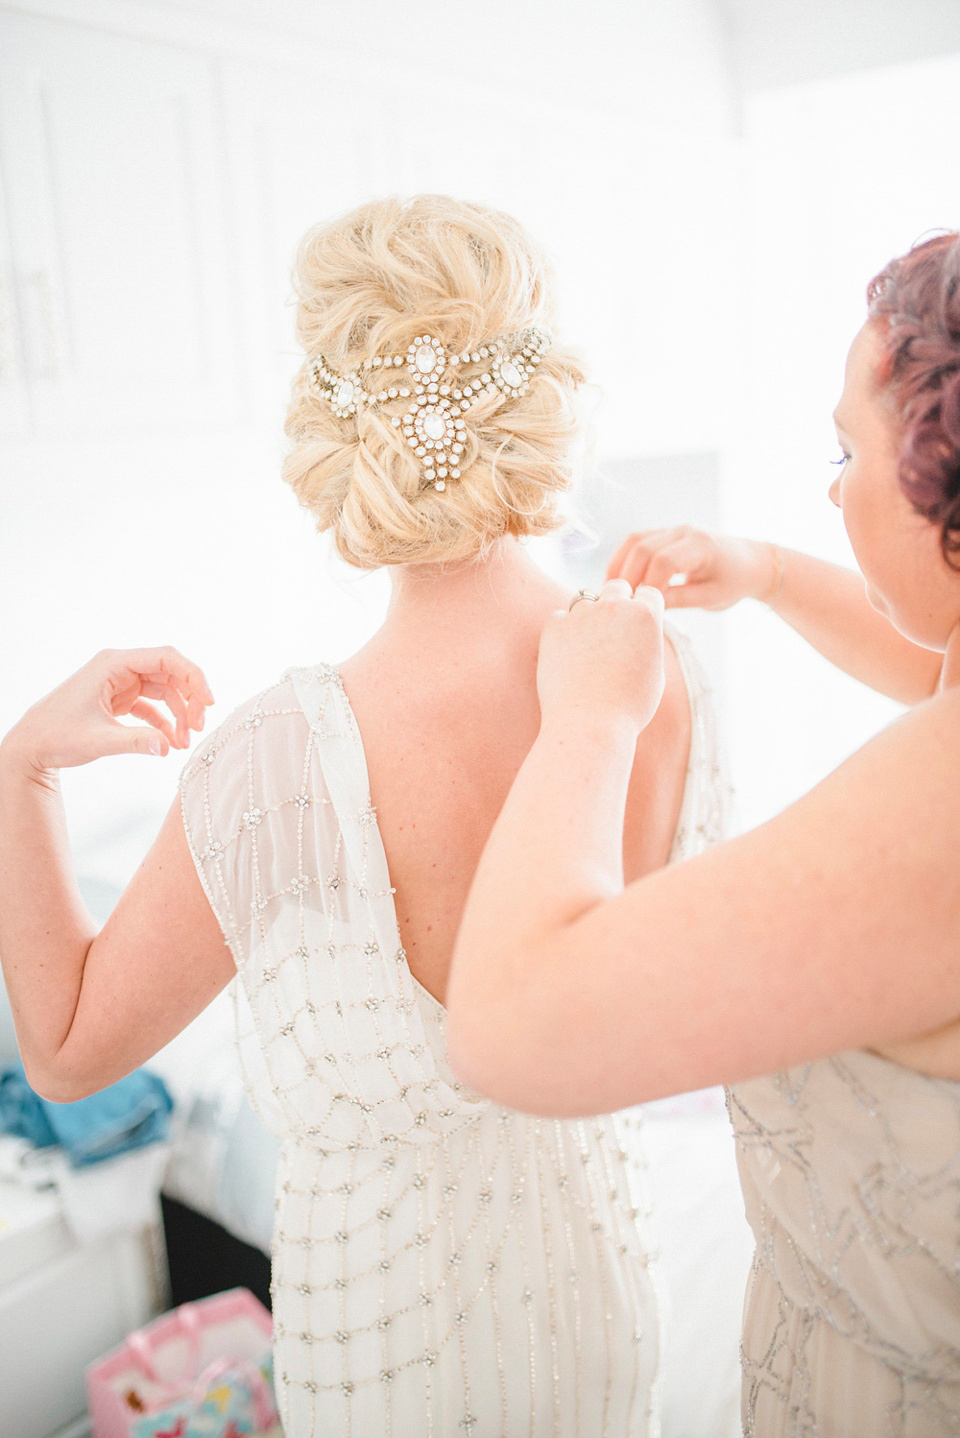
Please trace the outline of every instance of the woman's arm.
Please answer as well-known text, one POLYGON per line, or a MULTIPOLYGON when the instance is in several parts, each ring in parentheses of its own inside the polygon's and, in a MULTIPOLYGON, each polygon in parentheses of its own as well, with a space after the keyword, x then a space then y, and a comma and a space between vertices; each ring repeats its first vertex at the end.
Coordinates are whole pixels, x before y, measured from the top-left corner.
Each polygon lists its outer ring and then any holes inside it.
POLYGON ((643 532, 628 536, 610 563, 608 576, 660 588, 667 607, 725 608, 745 597, 766 602, 776 613, 833 664, 861 682, 902 703, 913 705, 931 697, 938 687, 943 656, 907 641, 869 603, 861 574, 814 557, 764 542, 713 535, 686 527, 643 532), (674 576, 685 576, 684 583, 669 583, 674 576))
MULTIPOLYGON (((541 651, 543 725, 495 826, 474 880, 457 944, 448 991, 448 1035, 452 1062, 466 1082, 506 1105, 548 1114, 585 1114, 719 1082, 734 1081, 851 1047, 882 1045, 934 1029, 960 1014, 960 810, 947 796, 960 794, 960 693, 948 691, 885 731, 807 796, 768 824, 689 862, 660 870, 621 891, 616 847, 638 718, 628 696, 644 679, 642 660, 630 677, 605 597, 601 605, 577 605, 566 626, 550 621, 541 651)), ((649 623, 642 592, 636 627, 649 623)))
POLYGON ((29 711, 0 744, 0 954, 24 1066, 32 1086, 54 1102, 75 1099, 112 1083, 148 1058, 187 1024, 232 977, 233 964, 189 856, 178 805, 174 805, 154 846, 100 934, 82 903, 73 873, 58 771, 110 753, 161 753, 188 746, 188 729, 202 727, 203 706, 212 700, 202 674, 171 649, 103 653, 29 711), (128 713, 145 720, 150 728, 123 726, 115 716, 128 713), (175 718, 172 724, 149 700, 165 702, 175 718))

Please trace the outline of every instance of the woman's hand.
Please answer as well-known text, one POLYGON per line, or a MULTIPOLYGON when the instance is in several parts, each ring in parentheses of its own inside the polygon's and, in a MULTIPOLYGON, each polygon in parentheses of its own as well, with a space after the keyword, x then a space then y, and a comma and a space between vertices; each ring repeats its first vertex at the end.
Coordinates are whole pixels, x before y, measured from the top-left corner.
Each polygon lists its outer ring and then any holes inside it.
POLYGON ((676 528, 636 532, 628 537, 616 552, 608 566, 608 579, 625 579, 631 586, 648 585, 661 591, 666 607, 696 607, 713 610, 725 609, 744 597, 765 600, 776 592, 781 571, 775 547, 767 543, 710 534, 685 525, 676 528))
POLYGON ((542 720, 581 713, 600 720, 626 720, 639 732, 650 722, 658 707, 664 690, 663 641, 663 600, 658 590, 647 587, 632 595, 631 586, 621 579, 606 582, 597 601, 582 599, 567 610, 557 611, 548 621, 541 640, 537 680, 542 720))
POLYGON ((5 749, 14 749, 22 762, 37 771, 79 766, 106 755, 132 753, 164 755, 172 748, 188 748, 190 731, 203 729, 205 707, 214 701, 203 672, 172 647, 135 650, 104 650, 28 711, 4 740, 5 749), (135 727, 118 722, 126 714, 146 722, 135 727), (170 718, 159 705, 166 705, 170 718))

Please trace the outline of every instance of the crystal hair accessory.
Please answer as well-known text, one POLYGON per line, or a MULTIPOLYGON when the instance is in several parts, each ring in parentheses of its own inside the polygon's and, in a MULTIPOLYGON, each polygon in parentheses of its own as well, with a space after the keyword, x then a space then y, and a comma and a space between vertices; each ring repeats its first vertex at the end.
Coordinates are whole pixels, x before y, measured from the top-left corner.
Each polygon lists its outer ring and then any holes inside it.
POLYGON ((337 418, 347 419, 357 415, 360 408, 375 409, 399 399, 413 399, 406 413, 391 418, 422 465, 425 487, 443 491, 448 479, 459 479, 467 435, 463 417, 482 394, 513 398, 524 394, 551 340, 544 331, 533 327, 521 333, 511 344, 504 340, 488 342, 471 351, 448 352, 441 340, 428 334, 416 336, 403 355, 377 355, 365 361, 359 369, 340 375, 319 355, 308 362, 308 375, 314 391, 330 405, 337 418), (481 370, 459 385, 445 379, 447 372, 470 366, 481 370), (368 386, 378 380, 384 385, 378 390, 368 386))

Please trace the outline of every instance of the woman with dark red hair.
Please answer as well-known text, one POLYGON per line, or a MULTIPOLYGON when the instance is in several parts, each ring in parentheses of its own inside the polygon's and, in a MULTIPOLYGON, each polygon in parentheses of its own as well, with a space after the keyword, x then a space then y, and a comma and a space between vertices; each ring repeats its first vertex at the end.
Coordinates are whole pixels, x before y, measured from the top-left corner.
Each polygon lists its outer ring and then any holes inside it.
POLYGON ((506 1105, 551 1115, 588 1114, 718 1082, 727 1083, 747 1210, 758 1243, 744 1313, 742 1407, 745 1432, 758 1438, 928 1438, 960 1431, 960 235, 930 239, 887 266, 868 288, 868 319, 853 341, 835 419, 843 460, 829 497, 841 508, 861 575, 786 550, 684 529, 632 535, 619 550, 598 603, 577 602, 548 622, 539 654, 540 729, 481 858, 459 937, 448 994, 451 1059, 465 1081, 506 1105), (623 886, 619 839, 635 741, 660 703, 662 604, 724 608, 746 595, 763 599, 840 668, 914 708, 773 821, 705 854, 623 886))

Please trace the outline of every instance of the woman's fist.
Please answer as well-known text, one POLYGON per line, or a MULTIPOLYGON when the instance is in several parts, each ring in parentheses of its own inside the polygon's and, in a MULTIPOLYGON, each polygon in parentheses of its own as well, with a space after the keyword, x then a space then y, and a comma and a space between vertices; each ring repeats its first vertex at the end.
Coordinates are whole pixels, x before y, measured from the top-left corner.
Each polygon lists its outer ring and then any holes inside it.
POLYGON ((538 669, 538 694, 544 719, 576 713, 605 721, 613 719, 627 720, 638 732, 647 726, 658 708, 664 687, 663 646, 663 600, 658 590, 645 587, 633 594, 629 585, 621 579, 605 583, 597 600, 579 599, 569 610, 557 611, 547 622, 541 641, 538 669))

